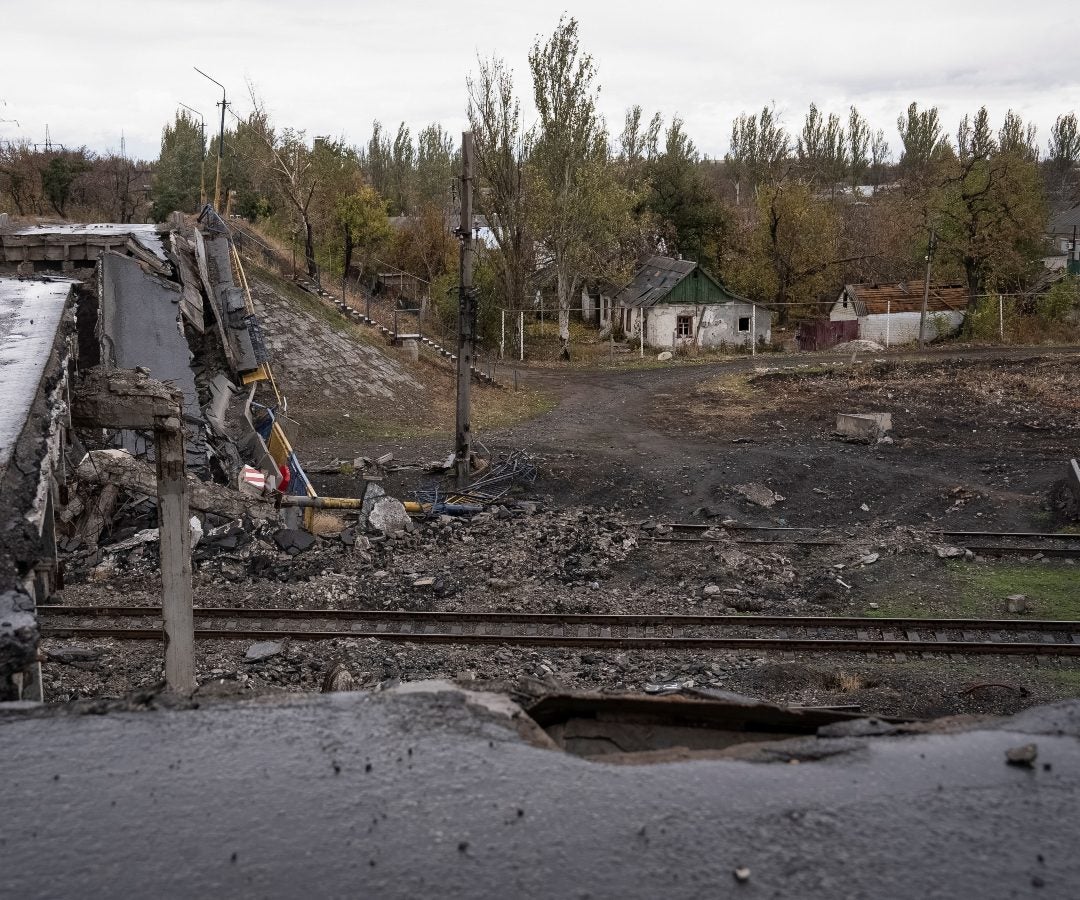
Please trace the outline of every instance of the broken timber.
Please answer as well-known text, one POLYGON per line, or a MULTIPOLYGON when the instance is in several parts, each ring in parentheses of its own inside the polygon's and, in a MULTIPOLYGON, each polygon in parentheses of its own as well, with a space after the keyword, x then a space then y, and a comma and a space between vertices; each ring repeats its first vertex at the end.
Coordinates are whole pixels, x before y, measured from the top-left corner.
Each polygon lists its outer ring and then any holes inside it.
POLYGON ((152 428, 154 433, 159 516, 166 682, 169 690, 189 695, 195 688, 193 654, 194 633, 190 535, 182 412, 184 395, 138 372, 125 370, 94 370, 87 374, 76 389, 72 415, 73 426, 87 428, 152 428))

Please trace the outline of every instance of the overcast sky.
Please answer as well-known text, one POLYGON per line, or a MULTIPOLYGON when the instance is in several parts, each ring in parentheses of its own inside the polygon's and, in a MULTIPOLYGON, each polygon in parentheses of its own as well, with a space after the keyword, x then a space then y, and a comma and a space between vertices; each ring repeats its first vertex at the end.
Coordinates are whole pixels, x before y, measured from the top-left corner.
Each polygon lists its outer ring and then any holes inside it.
POLYGON ((679 113, 700 151, 715 157, 725 153, 732 117, 774 101, 790 131, 797 131, 809 102, 842 114, 854 102, 897 149, 896 118, 911 100, 938 106, 951 135, 962 115, 985 103, 996 126, 1010 107, 1037 124, 1043 149, 1055 116, 1080 104, 1075 48, 1079 16, 1072 5, 985 1, 979 3, 774 0, 760 2, 603 0, 451 3, 414 0, 171 0, 81 0, 0 0, 3 26, 0 60, 0 118, 20 122, 0 122, 0 138, 43 139, 47 122, 54 142, 118 150, 123 132, 130 156, 157 157, 162 126, 173 117, 179 100, 202 111, 210 124, 221 92, 192 69, 195 64, 224 84, 238 115, 250 110, 245 82, 253 82, 276 122, 363 143, 375 118, 392 128, 403 119, 414 131, 434 120, 458 134, 464 125, 465 78, 481 55, 501 54, 514 69, 522 97, 531 95, 526 54, 537 35, 549 35, 564 10, 579 20, 582 47, 595 57, 602 105, 612 133, 618 133, 626 107, 639 102, 647 112, 679 113))

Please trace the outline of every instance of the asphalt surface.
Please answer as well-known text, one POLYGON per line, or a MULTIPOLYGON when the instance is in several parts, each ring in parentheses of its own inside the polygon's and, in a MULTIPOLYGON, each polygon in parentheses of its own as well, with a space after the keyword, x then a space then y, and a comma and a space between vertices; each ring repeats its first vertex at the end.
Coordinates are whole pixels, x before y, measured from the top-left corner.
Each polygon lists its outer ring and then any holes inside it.
POLYGON ((898 736, 803 739, 801 750, 773 754, 774 763, 716 760, 618 767, 527 744, 504 713, 477 705, 460 692, 421 693, 319 695, 172 711, 0 718, 5 814, 0 822, 0 895, 19 898, 123 896, 611 897, 1075 897, 1080 895, 1080 833, 1075 814, 1080 795, 1080 703, 1039 708, 971 730, 898 736), (1006 764, 1006 750, 1034 742, 1038 758, 1032 768, 1006 764))

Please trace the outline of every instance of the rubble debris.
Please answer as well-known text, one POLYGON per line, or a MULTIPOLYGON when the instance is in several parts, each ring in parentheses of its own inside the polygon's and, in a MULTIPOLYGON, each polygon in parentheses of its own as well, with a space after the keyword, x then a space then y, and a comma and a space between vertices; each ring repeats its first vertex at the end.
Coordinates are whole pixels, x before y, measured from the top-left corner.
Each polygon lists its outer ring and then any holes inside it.
POLYGON ((839 353, 848 352, 856 353, 860 352, 877 353, 885 352, 885 347, 875 341, 864 339, 857 339, 834 345, 831 351, 839 353))
POLYGON ((258 662, 279 655, 283 649, 283 643, 274 641, 264 641, 251 644, 247 649, 245 655, 245 660, 252 662, 258 662))
POLYGON ((383 496, 375 500, 367 517, 367 521, 370 527, 383 533, 390 534, 410 529, 412 525, 412 521, 402 502, 389 496, 383 496))
MULTIPOLYGON (((149 498, 156 495, 156 475, 151 464, 136 459, 126 451, 115 449, 90 451, 77 468, 76 477, 80 483, 90 485, 116 485, 149 498)), ((255 521, 276 521, 280 515, 271 502, 246 496, 225 486, 202 481, 188 473, 187 479, 189 503, 193 511, 211 513, 232 519, 248 516, 255 521)))
POLYGON ((776 503, 785 501, 785 497, 762 484, 756 483, 749 483, 735 486, 734 490, 752 504, 766 508, 772 508, 776 503))
POLYGON ((673 357, 673 353, 670 351, 664 351, 656 356, 657 361, 663 362, 670 361, 673 357))
POLYGON ((0 701, 18 699, 18 693, 10 683, 11 676, 30 668, 36 660, 39 635, 38 625, 33 613, 34 605, 33 599, 26 593, 10 589, 0 592, 0 701))
POLYGON ((284 552, 294 555, 309 549, 314 545, 316 538, 308 532, 300 529, 286 528, 275 532, 273 539, 278 548, 284 552))
POLYGON ((749 881, 751 874, 751 870, 747 867, 742 866, 734 869, 733 872, 733 876, 737 882, 743 883, 749 881))
POLYGON ((892 422, 891 413, 838 413, 837 417, 835 433, 849 442, 870 443, 877 442, 887 434, 892 428, 892 422))

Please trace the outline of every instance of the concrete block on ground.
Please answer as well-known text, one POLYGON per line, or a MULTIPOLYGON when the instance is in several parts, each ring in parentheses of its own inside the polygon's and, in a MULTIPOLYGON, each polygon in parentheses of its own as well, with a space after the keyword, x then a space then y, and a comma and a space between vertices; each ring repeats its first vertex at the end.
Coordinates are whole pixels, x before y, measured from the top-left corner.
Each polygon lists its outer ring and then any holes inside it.
POLYGON ((890 431, 892 426, 891 413, 865 413, 855 414, 837 413, 836 432, 842 436, 858 440, 874 440, 890 431))

